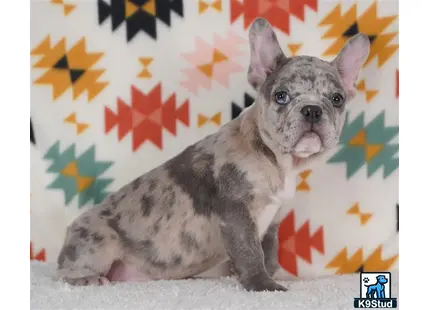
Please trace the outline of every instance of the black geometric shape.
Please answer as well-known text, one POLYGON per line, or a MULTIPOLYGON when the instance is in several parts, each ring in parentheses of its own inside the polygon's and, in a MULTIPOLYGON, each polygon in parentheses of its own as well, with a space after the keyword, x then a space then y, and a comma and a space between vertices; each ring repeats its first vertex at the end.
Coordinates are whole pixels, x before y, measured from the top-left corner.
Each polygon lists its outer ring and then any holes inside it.
POLYGON ((167 25, 170 26, 171 24, 171 17, 170 12, 173 11, 179 15, 179 16, 183 17, 183 4, 182 0, 156 0, 156 16, 167 25))
POLYGON ((396 204, 396 229, 398 233, 399 231, 399 204, 396 204))
POLYGON ((30 138, 31 144, 35 145, 36 143, 35 137, 32 124, 31 117, 30 119, 30 138))
POLYGON ((53 67, 53 68, 60 69, 69 69, 68 58, 67 60, 67 55, 63 55, 65 56, 61 57, 53 67))
POLYGON ((133 15, 126 19, 127 31, 127 42, 131 41, 140 30, 142 30, 156 40, 157 35, 156 30, 156 21, 155 17, 148 13, 144 11, 138 11, 133 15))
POLYGON ((245 108, 249 107, 250 106, 254 103, 255 99, 256 98, 254 98, 247 93, 245 93, 244 96, 244 100, 245 108))
POLYGON ((354 22, 343 34, 343 36, 348 38, 352 37, 357 34, 359 33, 358 25, 357 22, 354 22))
POLYGON ((72 84, 76 82, 85 72, 85 70, 79 69, 70 69, 70 76, 71 82, 72 84))
POLYGON ((232 102, 231 111, 232 119, 234 119, 238 117, 243 110, 243 109, 248 107, 252 105, 255 99, 247 93, 245 93, 244 96, 244 108, 243 108, 234 102, 232 102))
POLYGON ((377 36, 375 35, 367 35, 371 44, 372 44, 374 40, 375 40, 377 36))
POLYGON ((364 267, 364 265, 362 265, 354 272, 356 273, 365 272, 364 267))
POLYGON ((112 0, 110 5, 102 0, 98 0, 97 4, 98 6, 98 20, 100 25, 110 16, 111 17, 112 31, 116 30, 125 20, 125 0, 112 0))

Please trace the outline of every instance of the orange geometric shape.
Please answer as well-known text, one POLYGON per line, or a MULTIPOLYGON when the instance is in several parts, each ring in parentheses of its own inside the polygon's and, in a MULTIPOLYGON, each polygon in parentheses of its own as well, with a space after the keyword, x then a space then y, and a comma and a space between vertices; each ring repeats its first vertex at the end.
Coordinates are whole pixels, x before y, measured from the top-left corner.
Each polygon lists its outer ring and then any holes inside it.
POLYGON ((359 204, 358 203, 354 203, 352 207, 347 211, 347 214, 360 216, 359 217, 361 226, 364 226, 371 218, 373 216, 372 213, 362 213, 360 210, 359 204))
POLYGON ((88 130, 89 125, 84 123, 77 123, 76 125, 77 133, 79 134, 83 133, 87 128, 88 130))
POLYGON ((156 14, 156 9, 155 0, 149 0, 149 1, 145 3, 142 7, 142 11, 143 10, 153 16, 157 15, 156 14))
POLYGON ((208 63, 210 64, 206 64, 198 66, 197 67, 198 69, 208 77, 210 78, 212 77, 213 69, 213 63, 208 63))
POLYGON ((365 97, 367 102, 370 102, 379 92, 380 91, 374 90, 367 90, 365 93, 365 97))
POLYGON ((374 90, 370 90, 366 88, 366 84, 364 80, 361 80, 357 85, 357 90, 365 93, 365 98, 367 103, 371 101, 379 92, 380 91, 374 90))
POLYGON ((371 46, 369 55, 364 66, 367 66, 374 58, 378 58, 378 67, 383 66, 398 49, 398 44, 390 44, 391 40, 397 36, 398 32, 388 33, 383 33, 388 26, 398 17, 396 16, 378 17, 377 6, 377 1, 375 1, 357 18, 357 4, 353 4, 342 16, 341 7, 340 3, 318 24, 321 26, 331 26, 322 36, 323 39, 337 39, 324 51, 323 56, 329 56, 338 54, 349 37, 359 32, 368 35, 371 40, 371 46))
POLYGON ((363 213, 361 214, 360 215, 360 223, 363 227, 372 217, 372 214, 370 213, 363 213))
POLYGON ((292 44, 287 44, 287 46, 290 52, 290 56, 296 56, 298 51, 300 50, 303 45, 302 43, 295 44, 291 43, 292 44))
POLYGON ((72 124, 76 126, 76 130, 78 135, 84 132, 89 126, 88 124, 84 123, 77 122, 76 112, 74 112, 72 113, 64 119, 64 122, 67 123, 72 124))
POLYGON ((95 178, 83 176, 76 176, 76 180, 78 191, 79 193, 84 191, 91 186, 91 185, 95 180, 95 178))
POLYGON ((213 52, 212 61, 214 63, 222 62, 223 61, 227 61, 228 59, 228 57, 222 53, 222 52, 215 48, 214 48, 213 52))
POLYGON ((324 254, 324 239, 323 228, 321 225, 311 236, 310 229, 310 224, 308 219, 296 232, 295 230, 295 220, 294 209, 281 221, 278 232, 279 244, 278 258, 280 264, 286 271, 298 277, 297 259, 300 258, 311 265, 312 259, 311 250, 314 249, 321 254, 324 254))
POLYGON ((207 9, 211 7, 212 8, 219 12, 223 11, 222 10, 222 0, 216 0, 211 3, 210 3, 205 2, 207 1, 199 0, 198 5, 199 3, 198 9, 200 14, 204 13, 207 9))
POLYGON ((103 53, 90 53, 86 51, 85 37, 82 38, 66 52, 65 38, 61 39, 58 43, 51 47, 50 40, 49 36, 39 44, 36 48, 31 51, 31 55, 36 56, 43 56, 32 68, 44 69, 48 70, 33 82, 37 85, 51 85, 53 90, 53 99, 55 100, 62 95, 70 88, 72 89, 73 99, 76 100, 82 93, 87 91, 88 103, 103 90, 108 84, 108 82, 99 82, 98 80, 105 70, 92 69, 92 67, 103 55, 103 53))
POLYGON ((367 144, 365 147, 365 158, 368 163, 371 160, 383 150, 384 146, 383 144, 367 144))
POLYGON ((386 260, 382 259, 382 245, 379 245, 377 249, 368 257, 364 264, 364 270, 367 271, 376 271, 374 272, 389 270, 398 258, 398 255, 395 255, 387 259, 386 260))
POLYGON ((74 160, 70 162, 62 169, 61 174, 65 175, 66 176, 73 177, 77 177, 78 175, 78 171, 77 164, 76 160, 74 160))
POLYGON ((72 113, 64 119, 64 121, 65 123, 76 124, 76 113, 74 112, 72 113))
POLYGON ((349 145, 354 146, 364 146, 366 143, 366 133, 364 129, 362 129, 349 141, 349 145))
POLYGON ((134 3, 129 0, 125 0, 125 17, 128 18, 134 14, 139 10, 139 7, 134 3))
POLYGON ((221 123, 221 112, 219 112, 210 117, 208 117, 204 115, 200 114, 198 114, 198 126, 199 128, 206 124, 209 121, 219 126, 221 123))
POLYGON ((62 5, 63 9, 63 12, 64 16, 67 16, 75 9, 76 5, 70 4, 68 4, 64 3, 64 0, 51 0, 51 3, 54 4, 62 5))
POLYGON ((349 260, 348 255, 346 247, 341 250, 326 266, 325 268, 337 268, 336 274, 340 275, 341 274, 354 273, 359 270, 366 271, 384 271, 389 270, 394 262, 398 259, 398 255, 395 255, 387 259, 386 260, 382 259, 382 245, 379 245, 373 253, 369 255, 367 259, 363 260, 363 249, 359 248, 352 256, 349 260))
POLYGON ((312 172, 312 170, 310 169, 302 171, 299 175, 300 181, 298 185, 296 187, 296 191, 310 191, 310 187, 307 181, 307 180, 312 172))

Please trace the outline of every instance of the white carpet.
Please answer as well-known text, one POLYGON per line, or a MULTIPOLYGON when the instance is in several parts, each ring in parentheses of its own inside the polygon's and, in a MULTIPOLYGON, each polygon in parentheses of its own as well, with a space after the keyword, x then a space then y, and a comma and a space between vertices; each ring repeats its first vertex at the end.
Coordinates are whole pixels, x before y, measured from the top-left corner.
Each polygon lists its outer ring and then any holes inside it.
MULTIPOLYGON (((36 310, 61 309, 134 309, 144 310, 197 309, 201 310, 212 309, 232 309, 263 310, 267 309, 298 310, 327 309, 331 310, 340 309, 353 309, 353 301, 355 297, 359 297, 359 274, 327 277, 315 280, 280 282, 288 288, 289 292, 265 292, 257 293, 247 292, 242 289, 234 278, 170 281, 156 281, 145 283, 123 283, 100 287, 75 287, 54 280, 54 266, 37 262, 31 262, 31 308, 36 310)), ((392 291, 394 296, 398 296, 398 289, 397 274, 393 274, 393 279, 392 291)))

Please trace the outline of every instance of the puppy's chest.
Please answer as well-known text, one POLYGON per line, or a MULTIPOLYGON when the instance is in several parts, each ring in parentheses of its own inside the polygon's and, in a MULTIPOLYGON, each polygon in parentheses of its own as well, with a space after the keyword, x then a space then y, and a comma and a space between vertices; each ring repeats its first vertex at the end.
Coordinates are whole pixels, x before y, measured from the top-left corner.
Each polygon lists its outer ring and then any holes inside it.
POLYGON ((284 203, 290 199, 294 197, 296 190, 296 174, 290 174, 285 177, 282 185, 275 193, 268 197, 269 203, 262 206, 257 215, 257 225, 260 238, 262 238, 268 229, 270 225, 274 220, 278 212, 284 203))

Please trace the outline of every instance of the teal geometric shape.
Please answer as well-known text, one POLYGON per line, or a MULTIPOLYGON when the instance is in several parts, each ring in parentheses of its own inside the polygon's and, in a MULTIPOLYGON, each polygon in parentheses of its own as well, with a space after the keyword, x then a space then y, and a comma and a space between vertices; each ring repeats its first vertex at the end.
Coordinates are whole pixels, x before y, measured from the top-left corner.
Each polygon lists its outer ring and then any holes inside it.
POLYGON ((399 167, 399 159, 396 155, 399 149, 398 143, 390 143, 391 140, 398 135, 399 130, 398 126, 385 127, 385 112, 381 111, 366 127, 364 124, 364 111, 354 120, 350 122, 349 117, 349 113, 347 113, 345 123, 339 142, 340 147, 339 151, 330 158, 326 163, 346 163, 346 175, 347 179, 351 178, 362 166, 367 165, 367 176, 371 177, 379 168, 383 168, 383 175, 384 179, 391 175, 399 167), (366 144, 372 144, 383 145, 383 149, 367 162, 366 161, 365 151, 364 147, 349 145, 350 140, 356 136, 363 128, 366 135, 366 144))
POLYGON ((78 195, 78 207, 80 208, 93 200, 95 205, 99 203, 110 193, 105 190, 113 181, 113 179, 100 177, 114 163, 110 161, 97 161, 96 158, 95 146, 94 145, 89 148, 78 157, 76 157, 74 144, 68 147, 64 152, 60 153, 60 141, 56 141, 45 154, 44 159, 53 161, 46 171, 58 174, 55 180, 46 187, 50 189, 59 189, 64 192, 65 202, 67 206, 78 195), (75 160, 79 176, 82 176, 94 178, 94 182, 87 188, 78 193, 78 186, 74 177, 61 174, 61 172, 68 164, 75 160))

